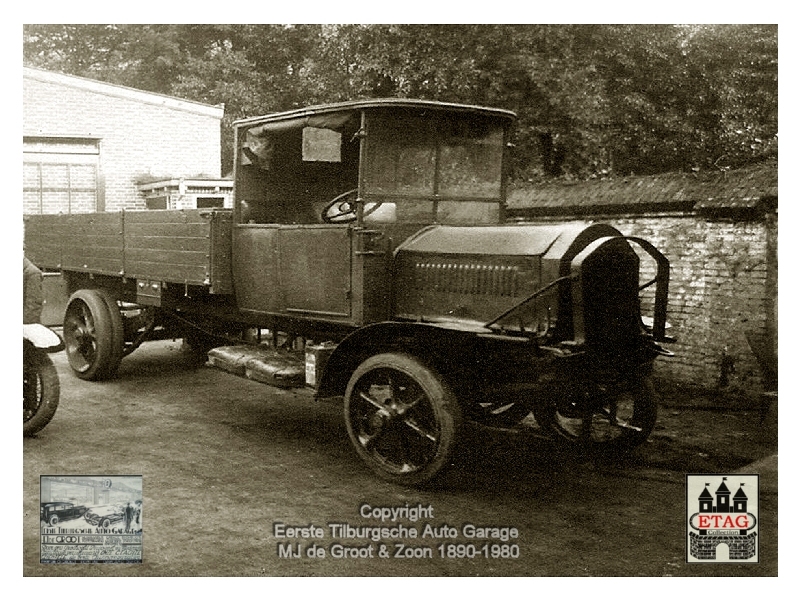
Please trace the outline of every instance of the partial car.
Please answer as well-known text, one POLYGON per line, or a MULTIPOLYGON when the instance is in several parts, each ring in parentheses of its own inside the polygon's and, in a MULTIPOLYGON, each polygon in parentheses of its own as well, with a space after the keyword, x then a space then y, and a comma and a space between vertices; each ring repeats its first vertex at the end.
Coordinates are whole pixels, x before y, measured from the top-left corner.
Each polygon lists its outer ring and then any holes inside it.
POLYGON ((110 504, 112 505, 103 505, 92 507, 85 512, 84 518, 89 524, 107 529, 113 524, 124 521, 124 505, 110 504))
POLYGON ((56 526, 59 522, 67 521, 79 518, 84 515, 87 510, 85 506, 79 505, 69 502, 44 502, 40 504, 40 520, 51 526, 56 526))

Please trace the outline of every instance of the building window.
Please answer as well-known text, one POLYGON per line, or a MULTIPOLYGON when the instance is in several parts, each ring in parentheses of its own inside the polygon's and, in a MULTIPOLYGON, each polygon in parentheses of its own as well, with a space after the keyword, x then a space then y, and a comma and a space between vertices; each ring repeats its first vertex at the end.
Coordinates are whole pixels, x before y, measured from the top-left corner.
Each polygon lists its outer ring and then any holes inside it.
POLYGON ((23 141, 23 214, 82 213, 99 211, 99 139, 43 137, 24 136, 23 141))
POLYGON ((168 196, 164 195, 160 195, 156 196, 150 196, 146 198, 146 208, 152 210, 160 210, 167 209, 168 201, 168 196))
POLYGON ((224 208, 225 196, 207 196, 209 197, 198 196, 196 199, 196 208, 200 209, 211 208, 224 208))

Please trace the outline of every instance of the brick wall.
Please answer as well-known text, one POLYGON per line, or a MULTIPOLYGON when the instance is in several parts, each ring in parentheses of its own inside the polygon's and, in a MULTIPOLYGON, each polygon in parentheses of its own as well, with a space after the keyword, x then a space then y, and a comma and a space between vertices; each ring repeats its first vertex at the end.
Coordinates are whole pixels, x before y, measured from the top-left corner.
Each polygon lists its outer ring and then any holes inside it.
MULTIPOLYGON (((654 243, 670 260, 671 272, 667 320, 672 326, 668 333, 679 340, 667 346, 676 356, 656 361, 656 375, 668 380, 708 388, 757 393, 777 389, 778 323, 778 265, 777 246, 778 166, 775 158, 731 170, 727 169, 573 182, 549 182, 515 186, 509 194, 509 217, 534 222, 579 220, 609 223, 628 235, 639 236, 654 243)), ((643 312, 648 308, 648 293, 644 293, 643 312)), ((652 261, 643 259, 642 268, 646 270, 652 261)))
POLYGON ((27 135, 57 135, 96 136, 100 138, 100 187, 104 190, 105 210, 114 211, 123 208, 145 209, 144 197, 137 192, 136 181, 142 176, 163 177, 220 177, 220 114, 214 115, 215 108, 113 86, 77 79, 78 85, 66 85, 58 80, 58 76, 39 78, 35 75, 23 77, 23 132, 27 135))
POLYGON ((777 288, 777 258, 774 251, 777 234, 777 219, 769 218, 757 222, 707 219, 693 215, 665 215, 629 216, 594 220, 612 224, 625 234, 640 236, 652 242, 669 258, 671 266, 668 313, 669 333, 679 341, 666 346, 675 353, 675 357, 657 361, 656 374, 676 381, 711 388, 718 387, 725 370, 728 388, 761 391, 762 373, 751 343, 761 341, 777 355, 776 314, 777 288))

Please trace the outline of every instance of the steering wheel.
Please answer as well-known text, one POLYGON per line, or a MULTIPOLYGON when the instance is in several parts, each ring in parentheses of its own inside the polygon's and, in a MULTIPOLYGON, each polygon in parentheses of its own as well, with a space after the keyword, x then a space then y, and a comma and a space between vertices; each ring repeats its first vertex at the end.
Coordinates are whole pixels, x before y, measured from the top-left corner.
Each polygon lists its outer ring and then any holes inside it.
MULTIPOLYGON (((356 220, 357 216, 357 211, 358 189, 354 188, 339 195, 326 204, 322 211, 321 218, 326 223, 347 223, 356 220)), ((365 205, 362 216, 366 217, 376 211, 382 205, 381 201, 369 202, 369 205, 365 205)))

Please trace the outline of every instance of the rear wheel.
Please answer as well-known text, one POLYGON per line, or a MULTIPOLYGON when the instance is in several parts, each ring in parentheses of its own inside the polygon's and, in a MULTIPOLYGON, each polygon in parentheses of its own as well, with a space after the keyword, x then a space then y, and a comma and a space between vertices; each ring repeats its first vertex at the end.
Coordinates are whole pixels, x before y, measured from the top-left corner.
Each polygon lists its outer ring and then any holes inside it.
POLYGON ((103 290, 96 290, 105 302, 109 312, 111 329, 112 343, 111 354, 107 368, 110 377, 115 374, 124 355, 125 349, 125 325, 120 306, 116 298, 109 293, 103 290))
POLYGON ((35 434, 47 425, 55 414, 60 398, 60 384, 57 371, 50 357, 44 352, 30 345, 24 343, 23 354, 23 435, 27 437, 35 434))
POLYGON ((534 414, 539 425, 559 439, 574 445, 601 452, 617 453, 626 451, 645 442, 655 426, 657 411, 656 395, 650 377, 634 377, 603 384, 577 380, 552 382, 548 387, 547 395, 535 407, 534 414))
POLYGON ((344 405, 345 419, 349 436, 358 454, 373 471, 384 479, 404 485, 420 485, 433 479, 449 465, 453 456, 462 420, 461 411, 454 395, 442 377, 412 356, 400 353, 385 353, 368 358, 354 372, 347 386, 344 405))
POLYGON ((79 290, 71 296, 66 309, 63 331, 67 357, 71 367, 79 378, 87 380, 99 380, 113 377, 122 358, 124 339, 124 328, 121 315, 115 301, 103 290, 79 290))

